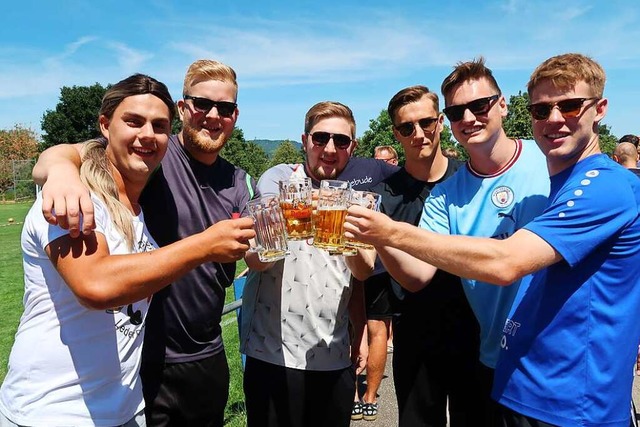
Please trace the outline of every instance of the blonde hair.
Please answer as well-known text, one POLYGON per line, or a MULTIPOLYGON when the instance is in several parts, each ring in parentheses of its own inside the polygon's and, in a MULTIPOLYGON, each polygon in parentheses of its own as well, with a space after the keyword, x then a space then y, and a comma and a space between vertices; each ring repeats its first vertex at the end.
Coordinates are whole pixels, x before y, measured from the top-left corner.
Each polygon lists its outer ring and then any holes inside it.
POLYGON ((337 117, 345 119, 349 123, 351 130, 351 137, 355 139, 356 126, 354 117, 351 109, 347 106, 338 102, 330 101, 324 101, 316 104, 310 108, 305 117, 305 126, 304 131, 307 135, 315 125, 315 124, 324 119, 337 117))
POLYGON ((393 146, 387 145, 382 145, 374 148, 374 157, 386 151, 387 152, 392 156, 391 159, 398 159, 398 155, 397 152, 393 146))
POLYGON ((564 89, 572 89, 578 82, 583 81, 587 84, 595 97, 601 98, 603 95, 606 78, 603 68, 595 61, 591 58, 581 54, 575 53, 568 53, 549 58, 537 67, 532 74, 527 85, 529 96, 531 96, 533 91, 538 84, 545 80, 549 80, 555 88, 564 89))
MULTIPOLYGON (((124 237, 130 250, 134 250, 135 236, 132 221, 131 213, 127 207, 120 202, 118 187, 111 172, 110 163, 106 154, 106 142, 103 137, 86 141, 83 146, 80 173, 81 180, 94 194, 104 202, 112 218, 115 227, 124 237)), ((132 96, 144 94, 151 94, 157 97, 169 108, 169 122, 173 119, 175 112, 175 106, 168 89, 164 84, 149 76, 141 74, 135 74, 110 87, 106 92, 102 100, 100 115, 111 120, 116 109, 125 98, 132 96)))
POLYGON ((135 235, 132 222, 131 213, 119 200, 119 191, 113 176, 110 171, 110 164, 106 155, 106 148, 103 141, 99 139, 85 141, 82 152, 82 164, 80 170, 80 177, 82 181, 89 189, 92 192, 104 202, 116 228, 124 237, 130 250, 133 250, 134 240, 135 235))
POLYGON ((233 85, 235 92, 234 97, 236 101, 238 89, 237 78, 235 71, 229 66, 218 61, 201 59, 194 62, 190 65, 185 76, 183 87, 183 95, 187 95, 192 87, 198 83, 205 81, 214 80, 230 83, 233 85))

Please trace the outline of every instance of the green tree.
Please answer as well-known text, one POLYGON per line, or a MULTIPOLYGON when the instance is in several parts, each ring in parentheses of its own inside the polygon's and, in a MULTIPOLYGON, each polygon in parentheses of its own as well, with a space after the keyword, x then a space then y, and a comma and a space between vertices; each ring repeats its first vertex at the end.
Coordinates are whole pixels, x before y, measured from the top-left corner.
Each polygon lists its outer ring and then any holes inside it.
POLYGON ((245 170, 248 174, 257 179, 268 167, 269 161, 267 154, 260 146, 253 142, 247 142, 241 129, 236 127, 233 131, 232 135, 225 145, 220 155, 233 164, 245 170))
POLYGON ((359 139, 357 148, 354 153, 355 156, 366 157, 373 157, 375 147, 382 145, 390 145, 394 147, 399 154, 399 161, 404 161, 404 154, 401 145, 394 139, 392 128, 392 122, 386 110, 382 110, 377 118, 369 120, 369 129, 364 132, 363 136, 359 139))
POLYGON ((290 140, 286 140, 281 143, 273 153, 269 166, 270 167, 280 164, 287 164, 302 163, 304 160, 304 156, 302 155, 300 150, 296 148, 294 144, 290 140))
POLYGON ((503 122, 503 127, 507 136, 510 138, 529 139, 529 140, 533 139, 531 116, 527 108, 529 104, 529 98, 528 93, 519 91, 518 95, 512 95, 509 100, 508 107, 508 112, 507 116, 503 122))
POLYGON ((601 151, 607 155, 611 156, 615 150, 617 143, 618 139, 615 135, 611 134, 611 128, 604 124, 599 124, 598 128, 599 138, 599 143, 601 151))
POLYGON ((43 150, 51 146, 63 143, 80 142, 100 135, 97 121, 102 99, 109 86, 105 87, 97 83, 91 86, 82 86, 62 87, 59 101, 54 110, 47 110, 42 117, 41 126, 43 133, 43 141, 39 148, 43 150))
MULTIPOLYGON (((13 187, 14 171, 13 160, 34 160, 38 152, 38 141, 35 133, 33 130, 16 125, 14 128, 6 130, 0 130, 0 192, 4 193, 8 189, 13 187)), ((33 165, 29 164, 29 171, 33 165)))

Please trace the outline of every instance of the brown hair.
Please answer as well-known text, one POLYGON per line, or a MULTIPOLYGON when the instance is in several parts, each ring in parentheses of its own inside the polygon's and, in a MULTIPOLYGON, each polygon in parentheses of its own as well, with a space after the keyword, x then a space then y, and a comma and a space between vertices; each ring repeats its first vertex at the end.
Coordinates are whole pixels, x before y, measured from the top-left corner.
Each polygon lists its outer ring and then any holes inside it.
POLYGON ((310 108, 305 117, 305 124, 304 131, 307 135, 315 125, 315 124, 324 119, 336 117, 346 119, 351 128, 351 137, 355 139, 356 126, 354 117, 351 109, 347 106, 341 103, 332 101, 324 101, 316 104, 310 108))
POLYGON ((216 80, 233 84, 235 90, 234 101, 237 100, 237 93, 238 89, 237 78, 235 71, 230 66, 214 60, 206 60, 197 60, 190 65, 185 76, 183 87, 183 95, 189 94, 189 90, 196 84, 205 81, 216 80))
POLYGON ((578 82, 583 81, 590 87, 593 96, 601 98, 603 95, 606 77, 604 70, 598 63, 589 57, 576 53, 568 53, 549 58, 537 67, 532 74, 527 85, 529 95, 530 97, 536 86, 545 80, 550 80, 554 87, 561 89, 572 89, 578 82))
POLYGON ((401 90, 394 95, 389 102, 387 110, 392 122, 395 124, 395 117, 398 110, 404 106, 418 101, 425 97, 426 97, 432 101, 436 111, 439 112, 439 99, 437 94, 429 90, 428 87, 421 85, 414 85, 401 90))
POLYGON ((480 57, 466 62, 460 62, 455 66, 453 71, 445 78, 441 86, 441 91, 445 99, 445 105, 448 105, 446 100, 456 87, 469 80, 475 80, 486 79, 499 96, 502 94, 497 82, 495 79, 491 70, 485 66, 485 60, 481 55, 480 57))

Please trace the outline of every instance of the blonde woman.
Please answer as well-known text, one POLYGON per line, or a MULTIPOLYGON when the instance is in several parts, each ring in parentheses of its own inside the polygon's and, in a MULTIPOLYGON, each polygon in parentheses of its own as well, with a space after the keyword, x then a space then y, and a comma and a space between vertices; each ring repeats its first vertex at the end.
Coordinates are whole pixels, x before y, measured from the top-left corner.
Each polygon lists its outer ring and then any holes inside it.
POLYGON ((242 256, 248 248, 246 240, 254 236, 251 219, 238 219, 219 226, 237 228, 236 239, 219 239, 219 227, 213 227, 160 250, 147 231, 138 201, 139 195, 166 152, 174 111, 173 101, 165 85, 148 76, 136 74, 112 86, 104 96, 99 118, 100 130, 107 142, 96 140, 82 144, 81 178, 90 190, 94 206, 95 230, 72 239, 68 230, 47 223, 42 214, 42 199, 38 199, 27 216, 21 239, 25 274, 24 311, 10 356, 8 373, 0 391, 0 425, 46 425, 145 426, 143 398, 139 372, 145 317, 152 294, 197 265, 208 261, 222 244, 230 256, 242 256))

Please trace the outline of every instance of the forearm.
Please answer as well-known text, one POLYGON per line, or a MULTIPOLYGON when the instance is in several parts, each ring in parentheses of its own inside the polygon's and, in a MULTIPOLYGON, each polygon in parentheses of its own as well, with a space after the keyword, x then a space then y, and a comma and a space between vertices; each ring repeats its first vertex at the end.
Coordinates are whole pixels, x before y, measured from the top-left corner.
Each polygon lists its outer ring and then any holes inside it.
POLYGON ((76 238, 65 236, 50 243, 46 249, 52 262, 70 288, 82 303, 93 308, 114 307, 146 298, 202 263, 209 262, 232 262, 242 258, 249 247, 246 242, 255 236, 250 219, 242 219, 221 221, 202 232, 182 239, 170 245, 149 252, 125 255, 110 255, 104 235, 100 233, 93 233, 76 238))
POLYGON ((377 248, 379 256, 387 272, 402 286, 406 289, 412 292, 416 292, 422 289, 429 284, 437 269, 431 265, 400 250, 387 246, 377 248))
POLYGON ((397 223, 397 233, 392 241, 394 247, 411 255, 424 262, 458 276, 481 281, 498 285, 508 285, 525 275, 536 270, 540 266, 530 265, 525 257, 518 256, 527 250, 522 247, 518 251, 512 243, 505 240, 456 235, 446 235, 430 232, 405 223, 397 223))
POLYGON ((69 176, 67 174, 75 173, 77 176, 81 161, 80 152, 82 144, 61 144, 49 148, 41 153, 36 164, 33 169, 32 174, 35 183, 41 186, 46 182, 50 174, 55 173, 64 176, 69 176))
POLYGON ((165 247, 144 253, 121 255, 111 255, 107 252, 97 256, 91 256, 90 262, 75 262, 64 258, 77 257, 77 252, 51 249, 51 257, 59 272, 82 304, 94 309, 104 309, 128 304, 148 297, 185 274, 198 265, 209 260, 204 249, 207 245, 201 234, 196 234, 165 247))
POLYGON ((366 322, 366 318, 364 294, 364 286, 363 282, 357 279, 352 279, 351 287, 353 287, 351 296, 348 307, 349 311, 349 317, 354 333, 354 339, 352 343, 352 349, 359 349, 365 330, 366 322))
POLYGON ((358 249, 357 255, 345 257, 345 262, 354 277, 359 280, 363 281, 370 277, 374 269, 376 254, 374 250, 358 249))
POLYGON ((275 262, 264 262, 260 261, 259 257, 257 252, 247 252, 244 258, 248 268, 255 271, 260 272, 265 271, 271 268, 275 265, 275 262))

